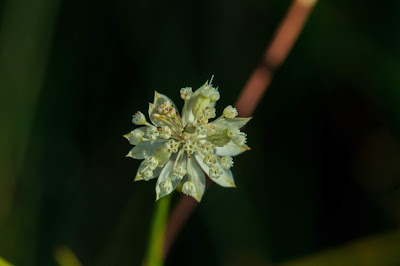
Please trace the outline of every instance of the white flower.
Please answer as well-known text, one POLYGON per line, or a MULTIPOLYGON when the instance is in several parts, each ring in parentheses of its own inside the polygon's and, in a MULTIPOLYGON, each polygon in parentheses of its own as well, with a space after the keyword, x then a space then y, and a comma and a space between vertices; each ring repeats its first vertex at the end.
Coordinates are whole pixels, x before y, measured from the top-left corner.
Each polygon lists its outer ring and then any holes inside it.
POLYGON ((230 105, 226 107, 223 112, 224 117, 229 118, 235 118, 238 114, 237 109, 233 107, 230 105))
POLYGON ((134 146, 126 157, 143 160, 138 169, 135 181, 158 178, 156 188, 157 200, 171 193, 180 183, 182 192, 200 201, 205 189, 205 178, 207 174, 215 182, 224 187, 235 187, 233 176, 230 169, 233 165, 232 157, 250 149, 246 144, 246 134, 238 130, 245 125, 251 118, 236 118, 237 110, 230 105, 223 110, 223 115, 213 121, 208 121, 216 116, 215 105, 220 96, 219 91, 208 81, 194 92, 188 87, 181 89, 180 94, 184 101, 184 105, 181 116, 173 102, 166 96, 156 92, 153 103, 149 104, 149 117, 151 123, 147 122, 145 116, 138 111, 133 117, 132 122, 142 126, 123 136, 134 146))

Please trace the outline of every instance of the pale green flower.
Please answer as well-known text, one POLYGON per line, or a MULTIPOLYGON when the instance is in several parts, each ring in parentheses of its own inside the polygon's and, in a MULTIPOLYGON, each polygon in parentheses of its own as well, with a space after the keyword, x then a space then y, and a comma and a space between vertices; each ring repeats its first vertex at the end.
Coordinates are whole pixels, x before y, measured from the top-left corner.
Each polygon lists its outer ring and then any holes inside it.
POLYGON ((208 121, 216 116, 215 105, 220 96, 219 91, 208 81, 193 93, 191 87, 182 88, 180 92, 181 98, 185 101, 181 116, 173 102, 165 95, 155 92, 154 102, 149 104, 149 112, 150 122, 147 122, 145 117, 141 112, 137 112, 132 120, 135 125, 144 125, 123 136, 135 147, 130 150, 127 157, 143 160, 137 172, 135 181, 157 178, 156 190, 157 200, 169 194, 180 185, 182 193, 191 196, 200 202, 204 192, 206 183, 205 179, 207 174, 216 183, 224 187, 235 187, 233 176, 230 169, 233 165, 232 157, 250 149, 246 144, 246 134, 239 130, 252 118, 235 118, 238 114, 236 109, 231 106, 225 108, 222 116, 212 121, 208 121))

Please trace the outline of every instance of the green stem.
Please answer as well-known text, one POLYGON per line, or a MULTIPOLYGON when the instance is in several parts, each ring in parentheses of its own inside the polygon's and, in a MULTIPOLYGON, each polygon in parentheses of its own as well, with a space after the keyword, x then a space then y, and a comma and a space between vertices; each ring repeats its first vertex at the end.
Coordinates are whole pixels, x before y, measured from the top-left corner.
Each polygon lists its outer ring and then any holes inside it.
POLYGON ((163 266, 163 248, 166 225, 168 216, 170 203, 171 195, 165 197, 160 199, 156 204, 153 216, 152 225, 150 234, 149 239, 149 243, 147 253, 143 265, 146 266, 163 266))

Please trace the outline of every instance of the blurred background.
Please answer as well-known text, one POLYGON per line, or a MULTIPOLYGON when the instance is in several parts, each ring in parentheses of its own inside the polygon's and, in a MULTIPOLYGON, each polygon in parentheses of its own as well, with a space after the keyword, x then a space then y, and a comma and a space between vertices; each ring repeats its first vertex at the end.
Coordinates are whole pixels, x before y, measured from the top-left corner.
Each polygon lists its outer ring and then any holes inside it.
MULTIPOLYGON (((132 114, 139 110, 145 112, 155 90, 168 95, 181 107, 179 88, 189 86, 197 88, 212 76, 221 93, 216 112, 234 102, 262 55, 291 2, 287 0, 210 1, 198 0, 174 1, 0 0, 0 256, 16 265, 55 265, 76 258, 84 265, 140 265, 145 252, 155 197, 155 181, 132 183, 139 161, 124 157, 132 146, 121 136, 133 129, 132 114)), ((212 185, 178 238, 167 260, 167 265, 268 265, 285 263, 289 265, 400 265, 400 235, 397 230, 400 223, 400 1, 325 1, 317 4, 291 53, 277 74, 246 129, 250 151, 236 157, 234 171, 237 189, 227 189, 212 185)), ((180 197, 175 194, 172 204, 180 197)))

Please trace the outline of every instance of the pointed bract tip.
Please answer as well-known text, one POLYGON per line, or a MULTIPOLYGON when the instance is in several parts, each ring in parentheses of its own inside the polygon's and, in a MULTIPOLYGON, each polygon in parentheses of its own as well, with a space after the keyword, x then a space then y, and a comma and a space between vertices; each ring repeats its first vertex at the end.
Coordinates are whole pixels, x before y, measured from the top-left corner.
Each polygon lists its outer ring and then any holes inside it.
POLYGON ((196 198, 196 197, 192 197, 199 203, 201 202, 201 198, 199 199, 196 198))
POLYGON ((136 175, 135 179, 132 181, 135 182, 144 180, 140 174, 136 175))

